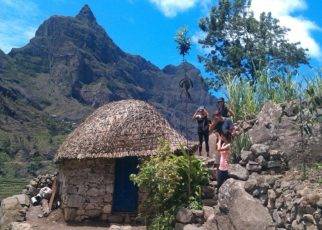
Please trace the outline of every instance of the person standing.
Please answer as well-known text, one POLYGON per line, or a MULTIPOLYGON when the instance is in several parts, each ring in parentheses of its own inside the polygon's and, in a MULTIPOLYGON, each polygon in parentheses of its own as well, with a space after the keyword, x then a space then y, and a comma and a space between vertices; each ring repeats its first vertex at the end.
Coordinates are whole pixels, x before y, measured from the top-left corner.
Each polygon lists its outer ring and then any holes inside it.
POLYGON ((223 97, 220 97, 217 102, 218 110, 222 117, 230 117, 235 115, 233 111, 226 106, 225 101, 223 97))
POLYGON ((223 139, 223 138, 218 132, 217 135, 216 133, 218 140, 217 145, 217 150, 220 156, 220 160, 219 167, 217 171, 217 191, 218 193, 219 189, 224 182, 228 179, 229 179, 229 175, 228 171, 229 169, 229 165, 230 147, 230 143, 226 143, 223 139))
POLYGON ((205 107, 204 106, 200 106, 197 110, 193 116, 193 120, 194 119, 197 121, 198 125, 198 132, 199 142, 198 151, 200 156, 201 156, 202 150, 202 144, 204 140, 207 154, 207 157, 209 157, 209 126, 211 122, 209 118, 208 117, 208 113, 205 107))
POLYGON ((216 138, 216 149, 218 153, 220 159, 219 160, 219 166, 217 172, 217 193, 218 191, 221 186, 229 177, 228 168, 229 170, 229 161, 230 153, 231 149, 230 144, 233 138, 234 126, 231 121, 230 118, 224 117, 221 114, 217 109, 214 114, 213 121, 212 121, 210 129, 214 131, 216 138))

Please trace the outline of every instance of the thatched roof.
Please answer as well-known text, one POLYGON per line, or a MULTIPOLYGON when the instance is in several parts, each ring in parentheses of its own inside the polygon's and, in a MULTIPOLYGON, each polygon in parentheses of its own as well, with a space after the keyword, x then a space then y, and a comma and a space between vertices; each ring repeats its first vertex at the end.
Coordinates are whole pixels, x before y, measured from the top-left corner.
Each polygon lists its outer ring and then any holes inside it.
POLYGON ((66 159, 80 159, 103 158, 118 158, 128 156, 143 156, 154 155, 160 139, 168 140, 173 151, 179 148, 181 144, 185 144, 186 139, 176 132, 155 108, 146 102, 135 100, 124 100, 107 104, 99 108, 91 115, 71 133, 60 147, 54 160, 59 161, 66 159))

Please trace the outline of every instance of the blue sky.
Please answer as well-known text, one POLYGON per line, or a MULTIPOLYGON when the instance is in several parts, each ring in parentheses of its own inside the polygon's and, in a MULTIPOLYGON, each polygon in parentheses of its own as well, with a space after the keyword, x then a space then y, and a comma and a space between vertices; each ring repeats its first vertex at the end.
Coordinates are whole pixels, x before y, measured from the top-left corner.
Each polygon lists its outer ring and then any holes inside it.
MULTIPOLYGON (((85 3, 89 5, 96 17, 99 24, 103 26, 114 42, 127 52, 140 55, 147 59, 161 68, 168 64, 179 64, 180 60, 173 38, 177 29, 182 26, 187 26, 195 42, 200 35, 198 25, 199 19, 207 14, 209 7, 216 2, 212 0, 79 0, 0 0, 0 48, 7 53, 13 47, 21 47, 27 43, 41 23, 52 15, 62 15, 75 16, 85 3)), ((322 9, 322 0, 253 0, 252 7, 255 13, 258 14, 263 11, 272 11, 273 15, 281 20, 282 24, 291 27, 289 38, 293 41, 301 41, 303 46, 310 49, 311 63, 313 67, 320 68, 322 61, 322 19, 321 15, 322 9)), ((203 52, 195 43, 188 60, 202 70, 202 65, 197 62, 197 55, 203 52)))

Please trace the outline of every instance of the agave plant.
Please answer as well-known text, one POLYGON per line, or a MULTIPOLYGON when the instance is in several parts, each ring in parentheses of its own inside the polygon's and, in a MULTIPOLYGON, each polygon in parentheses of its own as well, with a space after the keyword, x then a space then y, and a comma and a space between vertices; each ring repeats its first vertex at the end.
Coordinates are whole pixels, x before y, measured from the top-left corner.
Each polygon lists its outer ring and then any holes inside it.
POLYGON ((185 27, 181 27, 177 32, 175 37, 175 41, 177 44, 177 48, 180 54, 181 55, 182 55, 184 61, 185 55, 187 55, 188 54, 191 48, 191 40, 189 36, 188 38, 188 29, 185 27))

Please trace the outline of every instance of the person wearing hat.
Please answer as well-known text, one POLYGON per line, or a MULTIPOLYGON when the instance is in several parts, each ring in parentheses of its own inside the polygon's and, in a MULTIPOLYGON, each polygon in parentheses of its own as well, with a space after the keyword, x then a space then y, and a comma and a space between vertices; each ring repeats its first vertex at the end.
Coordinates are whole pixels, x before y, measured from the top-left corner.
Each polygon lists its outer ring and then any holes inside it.
POLYGON ((225 101, 223 97, 220 97, 217 102, 218 107, 218 111, 219 111, 222 117, 228 117, 233 116, 235 115, 232 110, 228 108, 225 104, 225 101))
POLYGON ((197 122, 198 126, 199 148, 198 146, 199 155, 201 156, 202 148, 202 144, 204 140, 205 142, 207 156, 209 156, 209 126, 211 122, 211 120, 207 117, 209 116, 207 111, 205 107, 204 106, 200 106, 194 114, 193 117, 197 122))

